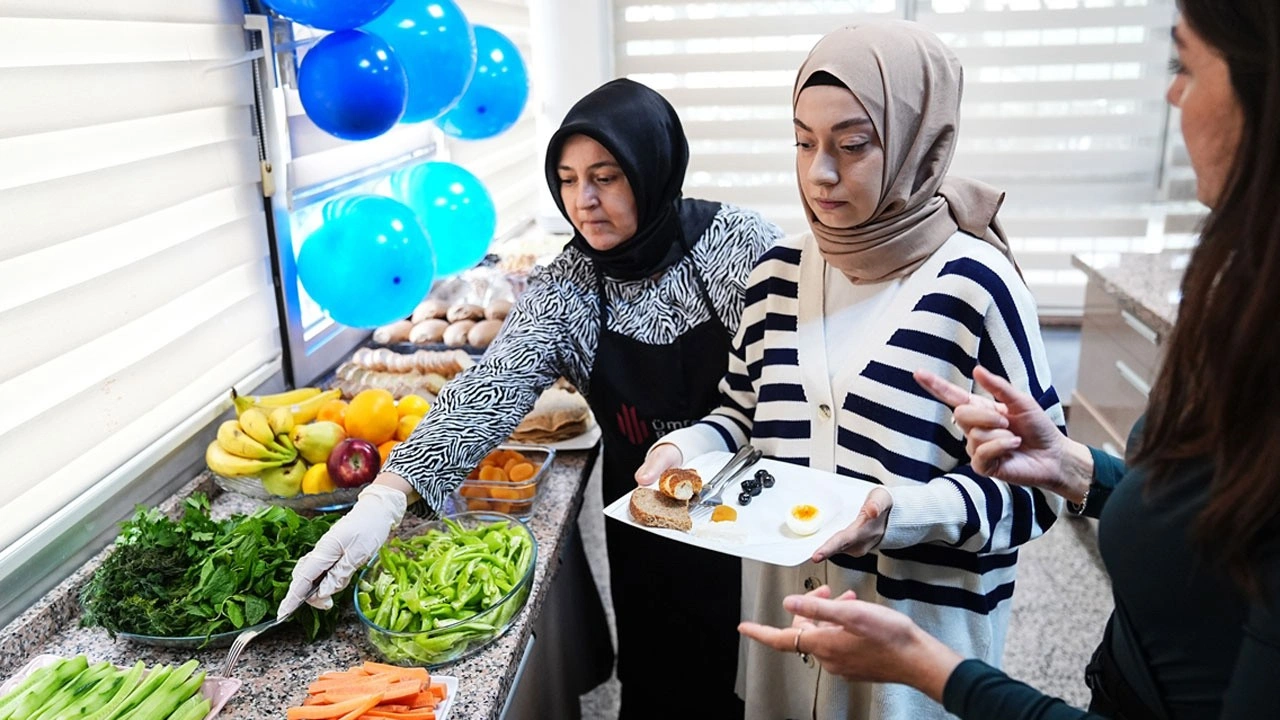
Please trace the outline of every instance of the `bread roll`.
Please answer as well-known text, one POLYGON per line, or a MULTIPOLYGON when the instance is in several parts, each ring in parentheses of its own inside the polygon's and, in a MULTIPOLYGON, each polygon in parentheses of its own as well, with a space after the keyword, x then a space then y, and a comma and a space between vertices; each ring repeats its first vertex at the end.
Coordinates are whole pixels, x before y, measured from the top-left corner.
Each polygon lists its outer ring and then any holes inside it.
POLYGON ((463 320, 469 320, 476 321, 484 319, 484 308, 478 305, 466 303, 460 303, 449 308, 446 315, 446 319, 451 323, 463 320))
POLYGON ((430 344, 443 342, 444 334, 450 323, 442 319, 427 319, 413 326, 409 335, 409 341, 416 344, 430 344))
POLYGON ((483 320, 474 324, 468 334, 468 344, 477 348, 486 348, 491 344, 503 325, 503 321, 499 320, 483 320))
POLYGON ((425 320, 432 319, 441 319, 445 317, 448 309, 448 305, 438 300, 428 299, 418 305, 412 313, 411 320, 412 324, 417 324, 425 320))
POLYGON ((507 300, 493 300, 485 310, 485 318, 491 320, 504 320, 509 314, 512 308, 512 303, 507 300))
POLYGON ((374 342, 382 344, 390 344, 408 341, 410 331, 414 324, 408 320, 401 320, 378 328, 374 332, 372 336, 374 342))
POLYGON ((701 491, 703 482, 696 471, 679 468, 672 468, 663 472, 658 483, 658 490, 663 494, 676 500, 687 501, 701 491))
POLYGON ((444 332, 443 337, 444 344, 451 347, 460 347, 467 344, 469 331, 476 325, 475 320, 460 320, 449 325, 444 332))

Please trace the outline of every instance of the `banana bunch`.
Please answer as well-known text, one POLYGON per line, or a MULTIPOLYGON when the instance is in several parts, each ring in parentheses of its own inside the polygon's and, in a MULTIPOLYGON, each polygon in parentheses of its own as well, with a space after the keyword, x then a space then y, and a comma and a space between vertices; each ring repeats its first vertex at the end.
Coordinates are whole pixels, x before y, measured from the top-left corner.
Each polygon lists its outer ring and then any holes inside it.
POLYGON ((233 387, 230 394, 239 416, 251 408, 258 408, 268 413, 277 408, 287 408, 292 415, 294 424, 299 425, 313 421, 317 416, 322 406, 326 401, 341 398, 341 390, 335 389, 326 391, 313 387, 307 387, 269 395, 239 395, 233 387))
POLYGON ((219 426, 216 439, 206 449, 206 461, 210 469, 223 476, 232 477, 254 475, 295 462, 299 454, 289 437, 295 426, 295 416, 289 407, 278 406, 266 411, 261 407, 253 406, 244 409, 237 419, 225 421, 219 426))

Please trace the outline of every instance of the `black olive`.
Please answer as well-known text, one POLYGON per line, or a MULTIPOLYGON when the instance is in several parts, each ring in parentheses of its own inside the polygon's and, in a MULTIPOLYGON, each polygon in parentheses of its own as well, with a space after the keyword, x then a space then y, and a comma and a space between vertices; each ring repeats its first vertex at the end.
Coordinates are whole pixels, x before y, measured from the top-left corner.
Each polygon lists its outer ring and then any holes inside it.
POLYGON ((744 506, 749 505, 752 499, 752 496, 749 492, 745 491, 738 496, 738 500, 739 504, 744 506))
POLYGON ((742 482, 740 487, 744 491, 749 491, 753 488, 760 487, 761 485, 760 481, 749 479, 742 482))
POLYGON ((754 476, 756 480, 763 480, 770 475, 768 471, 762 468, 762 469, 757 470, 754 476))
POLYGON ((770 488, 774 486, 775 482, 775 477, 771 475, 767 475, 760 481, 763 483, 763 487, 770 488))
POLYGON ((752 496, 757 496, 762 492, 763 488, 761 484, 757 483, 753 483, 749 491, 752 496))

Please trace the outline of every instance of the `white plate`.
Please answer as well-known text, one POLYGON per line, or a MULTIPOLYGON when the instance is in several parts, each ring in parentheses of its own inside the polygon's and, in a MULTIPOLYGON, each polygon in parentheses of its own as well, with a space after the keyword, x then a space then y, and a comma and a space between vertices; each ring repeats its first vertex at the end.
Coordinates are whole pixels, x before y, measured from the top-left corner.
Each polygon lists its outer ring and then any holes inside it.
MULTIPOLYGON (((742 543, 698 536, 699 526, 710 523, 709 518, 695 520, 694 532, 649 528, 634 521, 629 514, 630 492, 604 508, 606 516, 676 541, 739 557, 787 567, 796 566, 808 561, 816 550, 828 539, 853 521, 870 491, 877 486, 868 482, 778 461, 764 459, 739 476, 724 492, 721 499, 738 512, 737 526, 742 543), (824 520, 817 533, 807 536, 796 535, 786 527, 786 518, 792 505, 805 503, 817 506, 824 520), (746 506, 738 504, 741 482, 753 476, 758 469, 767 469, 777 479, 774 487, 765 489, 746 506)), ((733 457, 728 452, 714 452, 694 458, 684 466, 696 470, 705 481, 711 478, 733 457)))
MULTIPOLYGON (((203 720, 210 720, 217 715, 229 699, 241 686, 241 681, 234 678, 226 678, 207 675, 199 691, 211 702, 211 709, 203 720)), ((63 657, 50 654, 43 654, 35 657, 2 684, 0 684, 0 696, 5 695, 24 679, 37 670, 52 664, 63 657)))
POLYGON ((435 707, 435 712, 436 720, 446 720, 450 715, 450 711, 454 704, 458 685, 457 677, 431 674, 431 683, 441 683, 445 685, 446 691, 445 699, 435 707))

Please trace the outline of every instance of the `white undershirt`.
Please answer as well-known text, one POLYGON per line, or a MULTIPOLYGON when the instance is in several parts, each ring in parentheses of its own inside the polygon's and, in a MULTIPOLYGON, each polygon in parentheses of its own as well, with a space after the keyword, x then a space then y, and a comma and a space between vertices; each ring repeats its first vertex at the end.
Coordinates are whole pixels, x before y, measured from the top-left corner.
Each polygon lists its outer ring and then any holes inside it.
POLYGON ((825 273, 824 312, 824 330, 829 378, 833 380, 844 368, 847 358, 851 357, 872 321, 886 310, 902 286, 905 277, 876 283, 853 283, 837 269, 827 264, 825 273))

